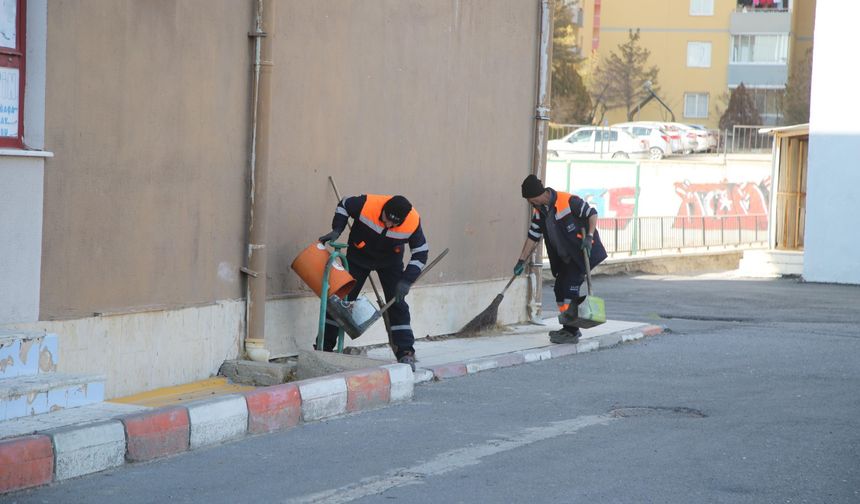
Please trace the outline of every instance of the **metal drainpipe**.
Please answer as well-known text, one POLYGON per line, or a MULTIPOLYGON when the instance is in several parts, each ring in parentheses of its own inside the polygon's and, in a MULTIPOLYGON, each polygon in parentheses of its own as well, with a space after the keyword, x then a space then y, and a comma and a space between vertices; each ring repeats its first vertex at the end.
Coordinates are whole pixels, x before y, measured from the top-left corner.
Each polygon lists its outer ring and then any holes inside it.
POLYGON ((256 8, 254 31, 248 34, 254 41, 254 56, 252 97, 253 109, 253 118, 250 161, 250 194, 249 237, 247 247, 247 267, 241 269, 247 275, 246 292, 246 326, 245 351, 250 360, 267 363, 271 353, 265 346, 266 264, 267 184, 268 178, 271 95, 272 51, 272 37, 274 33, 274 0, 255 0, 256 8))
MULTIPOLYGON (((546 148, 550 107, 553 16, 552 0, 539 0, 540 24, 539 31, 540 43, 538 57, 538 83, 536 99, 536 113, 534 126, 532 171, 539 179, 544 180, 547 155, 546 148)), ((533 253, 528 278, 528 295, 527 308, 529 320, 534 323, 540 323, 539 316, 541 308, 542 284, 542 251, 539 246, 533 253)))

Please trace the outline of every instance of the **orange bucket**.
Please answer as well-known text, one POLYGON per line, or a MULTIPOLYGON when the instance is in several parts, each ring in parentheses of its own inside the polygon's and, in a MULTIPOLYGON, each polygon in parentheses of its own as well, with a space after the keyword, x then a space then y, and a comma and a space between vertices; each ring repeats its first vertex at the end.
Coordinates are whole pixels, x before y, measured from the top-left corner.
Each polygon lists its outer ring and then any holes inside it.
MULTIPOLYGON (((303 250, 292 262, 291 267, 310 288, 319 296, 321 295, 322 285, 325 267, 330 257, 330 252, 323 244, 316 242, 303 250)), ((335 260, 332 264, 329 275, 329 295, 336 294, 340 299, 345 299, 356 283, 355 279, 346 271, 339 260, 335 260)))

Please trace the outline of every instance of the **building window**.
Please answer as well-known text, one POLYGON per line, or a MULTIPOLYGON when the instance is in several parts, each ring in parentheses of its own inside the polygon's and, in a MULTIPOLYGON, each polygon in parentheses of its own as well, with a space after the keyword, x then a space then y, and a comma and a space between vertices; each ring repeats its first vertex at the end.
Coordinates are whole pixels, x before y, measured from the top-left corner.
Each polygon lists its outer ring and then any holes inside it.
POLYGON ((757 110, 762 120, 762 125, 774 125, 780 123, 782 118, 782 100, 785 92, 785 88, 757 88, 751 87, 747 90, 752 96, 757 110))
POLYGON ((690 0, 690 15, 695 16, 712 16, 714 13, 714 9, 713 0, 690 0))
POLYGON ((732 36, 732 40, 731 63, 752 63, 775 64, 786 64, 788 56, 788 36, 785 34, 770 34, 768 35, 736 35, 732 36))
POLYGON ((685 93, 685 97, 684 116, 688 118, 708 118, 708 107, 709 97, 708 93, 685 93))
POLYGON ((23 117, 24 91, 25 19, 25 10, 26 0, 0 0, 0 147, 23 147, 23 117))
POLYGON ((711 42, 688 42, 687 47, 687 67, 694 67, 709 68, 711 65, 711 42))

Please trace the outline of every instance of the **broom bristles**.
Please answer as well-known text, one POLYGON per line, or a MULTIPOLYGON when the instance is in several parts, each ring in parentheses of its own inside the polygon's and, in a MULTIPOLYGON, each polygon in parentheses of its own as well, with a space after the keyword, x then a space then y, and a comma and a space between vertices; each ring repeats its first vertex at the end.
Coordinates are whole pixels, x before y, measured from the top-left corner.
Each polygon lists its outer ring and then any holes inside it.
POLYGON ((458 334, 475 333, 491 327, 495 326, 497 322, 498 308, 503 298, 503 294, 498 294, 494 299, 489 306, 474 318, 461 329, 458 334))

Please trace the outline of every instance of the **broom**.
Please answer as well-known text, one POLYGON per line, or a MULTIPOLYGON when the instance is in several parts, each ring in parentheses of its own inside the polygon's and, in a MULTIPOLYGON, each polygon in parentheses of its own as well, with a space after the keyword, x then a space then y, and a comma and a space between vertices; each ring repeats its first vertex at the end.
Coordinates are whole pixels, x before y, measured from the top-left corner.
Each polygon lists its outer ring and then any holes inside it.
POLYGON ((513 275, 504 288, 494 299, 489 306, 469 322, 460 330, 458 334, 476 333, 485 329, 495 326, 497 322, 498 309, 504 297, 505 292, 517 277, 517 275, 513 275))
MULTIPOLYGON (((500 293, 496 296, 489 306, 464 326, 457 334, 462 334, 476 333, 497 325, 498 309, 504 297, 504 293, 511 285, 518 275, 514 274, 500 293)), ((539 242, 536 241, 528 255, 529 257, 533 253, 539 242)))

